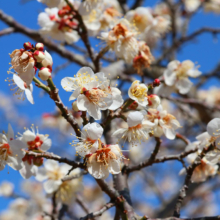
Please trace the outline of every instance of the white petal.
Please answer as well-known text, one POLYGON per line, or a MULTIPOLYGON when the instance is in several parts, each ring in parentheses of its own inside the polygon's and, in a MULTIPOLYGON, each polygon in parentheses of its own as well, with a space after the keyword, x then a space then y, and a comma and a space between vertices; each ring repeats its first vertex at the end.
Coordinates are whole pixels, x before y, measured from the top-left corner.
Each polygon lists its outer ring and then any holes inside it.
POLYGON ((14 74, 13 75, 13 79, 16 84, 21 90, 25 90, 24 83, 24 82, 18 75, 14 74))
POLYGON ((20 160, 22 159, 25 153, 23 153, 25 152, 21 150, 27 147, 26 146, 21 140, 13 140, 9 142, 9 144, 13 154, 13 156, 15 156, 20 160))
POLYGON ((62 183, 62 181, 60 180, 55 180, 57 181, 53 180, 47 180, 43 185, 44 189, 46 192, 46 193, 50 194, 56 191, 62 183))
POLYGON ((77 99, 77 106, 80 111, 87 111, 87 105, 88 107, 87 103, 90 101, 86 98, 86 96, 82 94, 80 94, 77 99))
POLYGON ((31 90, 28 88, 26 88, 25 91, 26 96, 28 100, 31 104, 34 104, 33 96, 31 90))
POLYGON ((35 140, 36 135, 31 131, 30 130, 26 130, 23 134, 22 139, 22 141, 26 143, 27 142, 35 140))
POLYGON ((144 120, 144 116, 141 112, 135 111, 130 113, 129 114, 127 118, 127 122, 129 127, 133 127, 139 125, 137 124, 142 124, 143 118, 144 120))
POLYGON ((68 171, 73 167, 67 164, 61 164, 59 168, 61 173, 63 174, 63 178, 66 174, 67 176, 68 171))
POLYGON ((171 140, 175 139, 176 134, 175 130, 168 128, 163 128, 164 133, 167 138, 171 140))
POLYGON ((20 160, 19 162, 17 157, 8 156, 7 161, 6 161, 8 165, 14 169, 15 170, 20 170, 22 167, 22 161, 20 160))
POLYGON ((71 95, 69 99, 69 101, 76 99, 77 99, 81 92, 81 88, 80 87, 76 89, 71 95))
POLYGON ((102 134, 103 134, 103 130, 102 125, 101 127, 98 123, 94 122, 94 123, 89 124, 91 123, 89 123, 85 126, 84 127, 82 130, 83 137, 88 137, 93 140, 97 140, 97 139, 101 138, 102 134))
POLYGON ((113 160, 109 160, 108 168, 110 173, 115 174, 119 174, 121 171, 120 165, 120 161, 118 160, 111 159, 113 160))
POLYGON ((47 179, 48 178, 46 169, 42 167, 38 169, 37 174, 35 178, 36 180, 41 182, 47 179))
POLYGON ((176 80, 176 73, 168 69, 166 70, 165 70, 164 74, 164 78, 166 85, 171 86, 173 86, 175 84, 176 80))
POLYGON ((111 110, 115 110, 122 106, 122 105, 124 102, 123 97, 122 99, 121 91, 119 89, 112 87, 111 88, 113 102, 109 108, 107 109, 111 110))
POLYGON ((220 134, 220 118, 216 118, 212 120, 208 123, 207 127, 207 131, 209 135, 214 136, 219 136, 220 134))
POLYGON ((53 171, 59 168, 59 163, 57 161, 51 160, 48 159, 45 163, 44 161, 44 166, 47 171, 53 171))
POLYGON ((93 104, 94 103, 88 102, 85 103, 85 104, 88 114, 94 118, 96 120, 100 120, 101 118, 101 112, 98 106, 93 104))
POLYGON ((79 86, 77 82, 77 79, 72 77, 66 77, 62 79, 61 82, 61 86, 62 86, 64 90, 68 91, 72 91, 78 88, 79 86))
POLYGON ((176 81, 178 82, 174 85, 179 89, 179 91, 181 94, 185 94, 189 92, 193 84, 188 78, 183 78, 183 79, 176 81))
POLYGON ((199 70, 195 69, 191 69, 187 71, 187 75, 191 77, 195 78, 201 75, 202 74, 199 70))
POLYGON ((77 74, 77 77, 82 77, 86 76, 87 78, 87 76, 92 77, 94 77, 94 73, 92 69, 89 67, 83 67, 77 72, 76 76, 77 74))
POLYGON ((9 140, 15 139, 14 138, 14 132, 11 125, 9 123, 8 126, 8 131, 7 135, 9 136, 7 136, 9 140))
POLYGON ((45 58, 41 63, 43 67, 52 67, 53 63, 53 60, 51 54, 50 56, 50 52, 49 54, 46 50, 44 51, 45 57, 45 58))
POLYGON ((49 138, 48 138, 44 141, 43 142, 42 146, 41 144, 41 148, 44 152, 45 151, 49 150, 52 144, 52 140, 49 138))
POLYGON ((24 164, 23 168, 19 171, 22 177, 26 179, 30 178, 32 176, 36 176, 38 168, 37 166, 36 168, 36 166, 32 164, 33 165, 29 165, 27 162, 24 162, 24 164))

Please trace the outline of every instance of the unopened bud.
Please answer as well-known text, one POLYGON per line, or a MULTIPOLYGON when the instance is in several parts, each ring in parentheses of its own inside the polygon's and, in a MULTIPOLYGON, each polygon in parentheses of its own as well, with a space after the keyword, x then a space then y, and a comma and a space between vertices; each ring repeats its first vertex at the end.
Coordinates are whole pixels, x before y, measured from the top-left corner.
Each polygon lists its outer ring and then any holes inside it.
POLYGON ((43 67, 42 67, 39 72, 38 75, 40 78, 41 79, 46 81, 47 80, 51 77, 51 70, 49 68, 43 67))
POLYGON ((53 61, 53 60, 50 54, 45 50, 45 58, 42 62, 41 64, 43 67, 47 67, 52 69, 53 61))
POLYGON ((77 112, 78 111, 79 111, 77 104, 77 102, 75 100, 72 104, 72 109, 77 112))
POLYGON ((149 102, 148 106, 151 108, 155 108, 155 109, 160 105, 161 101, 159 97, 160 96, 158 96, 154 94, 150 95, 148 97, 148 102, 149 102))
POLYGON ((45 55, 44 52, 40 51, 36 50, 38 51, 35 51, 33 55, 37 62, 40 62, 44 60, 45 59, 45 55))
POLYGON ((154 87, 158 87, 160 84, 160 80, 158 78, 154 80, 153 85, 154 87))
POLYGON ((42 51, 44 50, 44 44, 42 43, 36 43, 35 48, 37 49, 35 50, 42 51))
POLYGON ((23 44, 23 47, 26 49, 24 50, 28 50, 32 49, 32 46, 30 42, 27 42, 23 44))

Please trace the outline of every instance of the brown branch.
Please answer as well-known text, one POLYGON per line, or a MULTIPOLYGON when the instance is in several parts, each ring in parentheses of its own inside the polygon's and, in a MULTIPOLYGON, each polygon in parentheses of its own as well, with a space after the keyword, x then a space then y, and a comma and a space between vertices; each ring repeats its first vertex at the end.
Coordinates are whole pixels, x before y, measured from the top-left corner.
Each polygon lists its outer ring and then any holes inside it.
POLYGON ((8 27, 10 28, 6 28, 0 31, 0 37, 6 35, 10 34, 16 31, 15 30, 13 27, 8 27))
POLYGON ((108 203, 106 204, 98 211, 91 213, 90 213, 86 216, 79 219, 81 220, 92 220, 96 217, 100 216, 107 210, 116 205, 113 203, 108 203))
POLYGON ((193 163, 193 164, 188 167, 186 171, 186 176, 183 187, 180 190, 179 196, 177 202, 175 206, 174 213, 173 215, 176 217, 179 217, 180 215, 180 211, 183 201, 186 196, 186 193, 191 182, 191 179, 193 172, 197 166, 201 164, 201 160, 205 155, 212 147, 212 145, 211 144, 208 148, 203 150, 201 154, 197 156, 197 157, 193 163))
POLYGON ((220 215, 216 216, 208 216, 193 218, 179 218, 175 217, 161 218, 149 218, 145 216, 139 219, 140 220, 218 220, 220 219, 220 215))
POLYGON ((78 167, 84 169, 86 168, 84 164, 82 163, 73 161, 66 158, 63 158, 59 156, 52 153, 47 152, 43 153, 36 153, 32 151, 25 151, 27 155, 32 156, 39 158, 44 158, 54 160, 59 162, 60 163, 64 163, 68 164, 73 167, 76 168, 78 167))
POLYGON ((163 157, 155 158, 154 160, 150 159, 151 157, 145 161, 140 163, 140 164, 128 167, 127 166, 124 170, 124 172, 128 173, 132 173, 131 172, 139 170, 148 166, 150 166, 157 163, 161 163, 167 161, 173 160, 177 160, 181 162, 182 164, 181 160, 190 154, 195 152, 198 150, 196 149, 188 151, 182 153, 178 155, 172 155, 163 157))
POLYGON ((78 11, 74 7, 68 0, 64 0, 71 9, 73 13, 74 11, 74 17, 79 23, 77 29, 76 29, 84 44, 88 52, 89 56, 93 63, 95 67, 96 71, 99 70, 99 63, 98 66, 96 62, 94 62, 94 55, 89 41, 88 32, 85 24, 81 16, 78 11))
POLYGON ((83 199, 81 197, 77 196, 76 199, 76 201, 84 211, 86 214, 89 214, 89 210, 88 209, 84 203, 83 199))
POLYGON ((79 178, 84 175, 88 174, 88 171, 84 171, 86 170, 79 172, 81 173, 75 174, 77 175, 72 175, 68 176, 74 168, 70 168, 72 169, 68 172, 67 176, 66 176, 63 178, 62 179, 63 183, 65 181, 69 181, 70 180, 79 178))
POLYGON ((182 37, 178 39, 173 42, 172 46, 165 50, 161 56, 157 59, 155 63, 158 63, 162 61, 168 54, 172 53, 172 51, 176 49, 181 45, 191 40, 192 40, 201 34, 206 33, 206 32, 209 33, 216 34, 220 33, 220 28, 212 28, 208 27, 204 27, 187 36, 183 37, 182 37))
POLYGON ((26 27, 22 25, 16 21, 10 16, 9 16, 6 14, 1 10, 0 11, 0 20, 1 20, 8 25, 13 28, 14 28, 14 31, 17 32, 21 33, 29 37, 37 42, 41 42, 42 43, 51 50, 57 53, 64 58, 66 58, 72 62, 79 64, 81 66, 88 66, 92 67, 90 63, 87 62, 83 56, 75 54, 65 49, 64 47, 53 42, 48 39, 42 37, 39 33, 39 31, 36 31, 26 27))

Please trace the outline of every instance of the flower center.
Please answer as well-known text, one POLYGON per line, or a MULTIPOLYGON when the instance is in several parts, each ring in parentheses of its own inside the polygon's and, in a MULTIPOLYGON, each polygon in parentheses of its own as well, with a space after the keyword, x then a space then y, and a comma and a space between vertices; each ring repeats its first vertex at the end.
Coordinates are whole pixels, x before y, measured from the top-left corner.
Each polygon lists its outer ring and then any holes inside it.
POLYGON ((146 88, 143 87, 139 85, 135 85, 134 88, 131 88, 131 94, 136 97, 139 98, 144 98, 144 97, 146 94, 146 88))
POLYGON ((40 148, 43 143, 43 142, 40 138, 39 136, 36 136, 34 140, 32 141, 27 142, 27 143, 29 147, 29 151, 31 148, 31 150, 35 149, 35 150, 40 148))
POLYGON ((109 162, 110 159, 116 159, 116 155, 112 152, 111 153, 111 148, 110 150, 107 146, 106 148, 103 148, 96 151, 96 158, 97 162, 103 163, 103 164, 107 166, 109 162))
POLYGON ((0 148, 0 164, 1 166, 3 162, 6 161, 7 161, 8 157, 8 156, 12 156, 12 151, 11 153, 10 147, 8 143, 5 143, 1 145, 0 148))
POLYGON ((88 100, 94 104, 99 106, 101 102, 102 103, 104 102, 104 98, 106 98, 108 96, 107 91, 103 91, 103 90, 97 88, 93 88, 93 89, 85 91, 84 94, 88 99, 88 100))
POLYGON ((125 37, 128 31, 128 30, 125 25, 119 23, 119 24, 114 27, 113 29, 114 35, 118 38, 121 36, 125 37))

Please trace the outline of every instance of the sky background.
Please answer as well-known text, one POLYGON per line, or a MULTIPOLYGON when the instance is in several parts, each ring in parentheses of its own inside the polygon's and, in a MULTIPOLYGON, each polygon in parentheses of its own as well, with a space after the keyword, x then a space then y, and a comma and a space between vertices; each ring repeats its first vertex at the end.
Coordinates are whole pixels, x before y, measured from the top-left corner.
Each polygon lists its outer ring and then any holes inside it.
MULTIPOLYGON (((34 87, 34 93, 33 93, 35 104, 31 105, 27 100, 23 102, 14 98, 13 93, 5 80, 8 77, 7 72, 10 66, 9 64, 10 60, 9 54, 14 50, 22 47, 24 42, 29 41, 35 45, 35 42, 23 35, 18 33, 0 37, 0 46, 1 50, 0 57, 1 62, 0 85, 0 94, 5 94, 14 107, 13 111, 17 118, 13 118, 9 121, 3 117, 3 109, 0 113, 0 129, 7 131, 7 123, 11 123, 12 126, 17 124, 17 120, 21 120, 21 125, 25 124, 26 127, 30 127, 32 123, 38 125, 43 113, 48 112, 54 112, 55 108, 54 102, 46 95, 43 95, 39 88, 34 87)), ((201 72, 206 73, 214 69, 219 60, 220 54, 220 46, 219 42, 220 38, 218 37, 214 39, 211 34, 203 34, 197 38, 192 42, 185 44, 184 48, 178 53, 178 59, 181 61, 188 59, 199 63, 201 72)), ((0 0, 0 9, 4 11, 6 14, 10 15, 20 23, 32 29, 38 30, 39 28, 37 21, 38 14, 44 10, 44 5, 33 0, 23 4, 18 0, 0 0)), ((205 26, 214 27, 220 27, 220 17, 212 13, 204 13, 200 10, 192 19, 190 24, 188 33, 191 33, 200 28, 205 26)), ((69 108, 72 103, 68 101, 70 94, 66 92, 61 88, 60 83, 61 79, 66 76, 72 76, 77 72, 80 67, 74 64, 72 64, 59 72, 54 79, 55 84, 60 90, 60 97, 69 108)), ((5 180, 15 183, 15 189, 20 192, 19 188, 22 178, 18 172, 7 168, 0 172, 0 183, 5 180)), ((67 61, 55 53, 52 53, 54 64, 54 69, 59 65, 67 61)), ((1 198, 0 196, 0 211, 7 207, 11 199, 1 198)), ((207 88, 213 85, 219 85, 219 81, 214 80, 206 83, 205 88, 207 88)), ((146 0, 144 4, 150 7, 154 5, 156 1, 152 0, 146 0)), ((0 21, 0 30, 1 30, 7 27, 4 23, 0 21)), ((16 131, 23 132, 23 128, 21 126, 15 129, 16 131)), ((74 156, 75 152, 71 147, 68 152, 74 156)), ((95 42, 91 40, 92 44, 95 42)), ((134 1, 130 1, 131 4, 134 1)), ((44 130, 45 133, 48 130, 44 130)))

